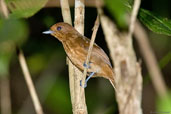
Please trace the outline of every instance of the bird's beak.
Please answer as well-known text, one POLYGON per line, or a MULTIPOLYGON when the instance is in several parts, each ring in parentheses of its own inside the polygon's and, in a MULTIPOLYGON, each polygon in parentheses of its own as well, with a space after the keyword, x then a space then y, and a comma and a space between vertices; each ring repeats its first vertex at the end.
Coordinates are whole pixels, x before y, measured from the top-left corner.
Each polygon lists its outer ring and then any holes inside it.
POLYGON ((41 32, 44 34, 52 34, 54 31, 49 30, 47 31, 41 32))

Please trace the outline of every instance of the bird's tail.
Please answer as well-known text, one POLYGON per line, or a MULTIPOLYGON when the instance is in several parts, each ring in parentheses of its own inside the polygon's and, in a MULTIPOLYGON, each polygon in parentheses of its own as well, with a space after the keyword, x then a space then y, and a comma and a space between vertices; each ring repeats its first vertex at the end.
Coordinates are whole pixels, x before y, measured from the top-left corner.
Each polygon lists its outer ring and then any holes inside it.
POLYGON ((109 80, 116 92, 117 92, 116 84, 114 79, 109 79, 109 80))

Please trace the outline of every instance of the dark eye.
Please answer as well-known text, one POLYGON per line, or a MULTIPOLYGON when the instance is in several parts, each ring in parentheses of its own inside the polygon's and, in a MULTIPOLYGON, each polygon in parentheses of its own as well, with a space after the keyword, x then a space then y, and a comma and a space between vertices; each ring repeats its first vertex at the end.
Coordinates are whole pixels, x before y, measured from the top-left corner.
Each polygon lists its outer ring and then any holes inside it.
POLYGON ((57 28, 58 32, 59 31, 63 28, 59 26, 57 28))

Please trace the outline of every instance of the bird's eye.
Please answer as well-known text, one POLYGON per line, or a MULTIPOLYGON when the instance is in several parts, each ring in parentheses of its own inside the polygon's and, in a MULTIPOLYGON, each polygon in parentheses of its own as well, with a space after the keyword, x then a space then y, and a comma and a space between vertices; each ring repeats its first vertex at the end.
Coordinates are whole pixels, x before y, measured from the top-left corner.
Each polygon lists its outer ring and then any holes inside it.
POLYGON ((57 28, 58 32, 59 31, 63 28, 59 26, 57 28))

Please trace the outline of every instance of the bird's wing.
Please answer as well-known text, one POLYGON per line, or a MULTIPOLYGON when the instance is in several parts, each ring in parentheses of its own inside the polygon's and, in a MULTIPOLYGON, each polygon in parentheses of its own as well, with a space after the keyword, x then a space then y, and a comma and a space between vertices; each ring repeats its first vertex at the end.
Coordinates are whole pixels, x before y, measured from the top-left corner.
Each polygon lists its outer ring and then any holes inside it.
POLYGON ((93 49, 93 53, 98 53, 99 55, 102 59, 103 61, 104 59, 105 63, 109 65, 110 67, 111 65, 110 60, 109 59, 105 52, 96 44, 94 44, 93 49))
MULTIPOLYGON (((103 50, 101 47, 100 47, 95 43, 94 43, 93 47, 92 56, 94 54, 98 54, 101 58, 101 59, 105 61, 105 63, 109 65, 111 68, 111 64, 109 59, 107 55, 103 50)), ((85 44, 84 42, 84 45, 86 46, 87 52, 89 47, 90 42, 90 39, 89 39, 85 37, 84 36, 84 40, 88 41, 89 43, 85 44)))

